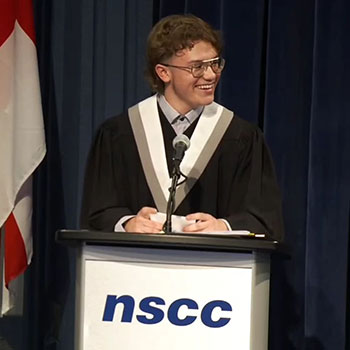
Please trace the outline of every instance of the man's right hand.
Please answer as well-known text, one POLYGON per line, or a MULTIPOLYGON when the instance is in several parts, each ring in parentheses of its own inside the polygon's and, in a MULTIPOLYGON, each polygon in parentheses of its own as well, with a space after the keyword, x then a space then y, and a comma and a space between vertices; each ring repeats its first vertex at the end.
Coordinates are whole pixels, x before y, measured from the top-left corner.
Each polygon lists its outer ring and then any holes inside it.
POLYGON ((163 224, 151 220, 150 217, 151 214, 157 214, 157 209, 150 207, 143 207, 137 214, 136 216, 127 221, 127 222, 124 226, 126 232, 145 233, 161 233, 163 226, 163 224))

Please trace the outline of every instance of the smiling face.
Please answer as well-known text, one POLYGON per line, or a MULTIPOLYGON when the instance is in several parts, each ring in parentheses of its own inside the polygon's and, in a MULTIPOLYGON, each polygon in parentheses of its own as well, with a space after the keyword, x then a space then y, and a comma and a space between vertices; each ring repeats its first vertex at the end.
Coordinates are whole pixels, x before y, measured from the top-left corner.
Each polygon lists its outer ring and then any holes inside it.
MULTIPOLYGON (((221 74, 215 74, 209 66, 202 77, 195 79, 190 71, 172 67, 167 67, 159 63, 155 68, 158 75, 165 85, 164 92, 164 96, 170 105, 181 114, 185 114, 189 111, 203 105, 207 105, 213 102, 215 89, 218 83, 221 74)), ((166 64, 186 67, 191 66, 201 61, 215 58, 219 55, 210 43, 203 41, 198 41, 192 48, 182 50, 165 62, 166 64)))

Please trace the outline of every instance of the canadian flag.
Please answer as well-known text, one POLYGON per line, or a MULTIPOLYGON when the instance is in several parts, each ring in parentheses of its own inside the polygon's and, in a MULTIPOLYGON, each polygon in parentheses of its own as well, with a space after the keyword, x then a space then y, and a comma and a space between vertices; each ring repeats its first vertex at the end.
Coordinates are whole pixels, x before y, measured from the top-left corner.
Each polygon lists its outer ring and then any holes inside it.
MULTIPOLYGON (((3 236, 2 242, 3 259, 4 272, 5 286, 9 286, 11 282, 24 272, 31 260, 32 254, 31 220, 32 214, 32 174, 44 157, 46 151, 38 72, 32 0, 0 0, 0 162, 0 226, 3 236)), ((8 289, 3 289, 0 315, 8 311, 11 307, 11 303, 5 302, 8 289)))

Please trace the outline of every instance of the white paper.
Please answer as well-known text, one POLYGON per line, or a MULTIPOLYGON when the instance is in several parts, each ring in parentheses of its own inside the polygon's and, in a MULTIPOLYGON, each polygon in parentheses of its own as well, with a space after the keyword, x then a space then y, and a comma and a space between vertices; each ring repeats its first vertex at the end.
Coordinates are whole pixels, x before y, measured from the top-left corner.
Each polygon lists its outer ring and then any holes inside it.
MULTIPOLYGON (((195 220, 187 220, 185 216, 172 215, 172 231, 175 232, 183 232, 183 228, 188 225, 195 223, 195 220)), ((165 223, 166 219, 166 214, 161 212, 158 212, 158 213, 150 215, 151 220, 156 222, 165 223)))
POLYGON ((199 232, 202 234, 218 235, 237 236, 246 236, 255 235, 250 232, 251 231, 243 230, 234 230, 230 231, 224 231, 206 232, 199 232))

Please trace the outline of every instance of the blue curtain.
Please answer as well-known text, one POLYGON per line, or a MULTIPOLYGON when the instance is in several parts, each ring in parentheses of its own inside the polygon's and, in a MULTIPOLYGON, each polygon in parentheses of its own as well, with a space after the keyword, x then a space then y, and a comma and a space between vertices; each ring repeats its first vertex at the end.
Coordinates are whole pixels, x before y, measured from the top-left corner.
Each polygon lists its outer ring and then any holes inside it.
POLYGON ((224 33, 226 65, 216 99, 243 118, 260 125, 271 149, 282 191, 286 230, 286 244, 289 249, 289 257, 274 257, 272 269, 270 333, 270 349, 341 350, 350 348, 347 297, 349 271, 350 165, 349 159, 350 145, 350 41, 347 37, 350 32, 350 2, 346 0, 212 0, 208 1, 138 0, 55 0, 51 1, 35 0, 37 40, 48 153, 35 178, 34 237, 34 260, 26 276, 26 300, 24 318, 20 321, 0 320, 0 333, 16 350, 73 349, 73 340, 69 335, 73 326, 73 296, 67 291, 74 283, 74 266, 71 251, 54 243, 54 232, 60 228, 78 228, 82 185, 86 156, 97 126, 105 119, 120 112, 150 93, 143 78, 145 41, 152 24, 165 15, 177 13, 192 13, 205 19, 224 33), (23 327, 21 345, 15 327, 23 327))
POLYGON ((201 17, 223 31, 226 47, 225 56, 227 63, 218 96, 219 101, 234 110, 244 118, 260 125, 271 148, 282 190, 286 230, 286 242, 290 253, 287 259, 275 258, 273 262, 270 325, 270 349, 318 349, 336 350, 349 349, 347 303, 349 246, 350 154, 350 67, 350 42, 348 35, 350 28, 350 2, 346 0, 325 1, 297 0, 208 1, 177 1, 164 0, 158 2, 158 17, 174 13, 192 13, 201 17))
POLYGON ((54 243, 54 232, 60 228, 78 228, 84 172, 87 154, 96 130, 103 120, 122 111, 129 106, 150 94, 143 76, 145 51, 147 34, 152 27, 153 17, 152 1, 136 0, 114 1, 74 0, 56 0, 49 2, 42 0, 36 0, 36 22, 40 71, 48 149, 47 157, 38 174, 36 183, 35 240, 36 254, 32 266, 32 272, 29 277, 32 293, 38 300, 27 313, 36 316, 36 322, 29 326, 28 337, 33 350, 42 349, 74 349, 72 334, 74 326, 74 286, 75 270, 73 252, 54 243))

